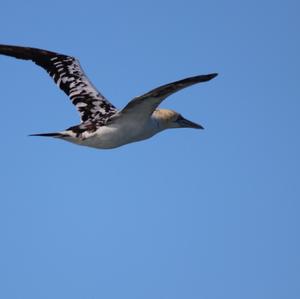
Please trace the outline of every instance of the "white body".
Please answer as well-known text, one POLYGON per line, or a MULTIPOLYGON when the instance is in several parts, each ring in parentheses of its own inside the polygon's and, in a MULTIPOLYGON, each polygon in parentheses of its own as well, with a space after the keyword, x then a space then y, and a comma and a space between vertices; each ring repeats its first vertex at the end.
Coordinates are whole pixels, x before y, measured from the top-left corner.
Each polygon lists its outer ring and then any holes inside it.
POLYGON ((121 118, 117 121, 110 124, 106 126, 99 127, 94 133, 82 134, 82 138, 75 137, 61 137, 65 140, 80 145, 92 147, 102 149, 109 149, 114 148, 130 143, 142 140, 149 138, 163 130, 164 128, 154 116, 148 118, 146 123, 140 123, 134 119, 128 120, 128 118, 121 118))

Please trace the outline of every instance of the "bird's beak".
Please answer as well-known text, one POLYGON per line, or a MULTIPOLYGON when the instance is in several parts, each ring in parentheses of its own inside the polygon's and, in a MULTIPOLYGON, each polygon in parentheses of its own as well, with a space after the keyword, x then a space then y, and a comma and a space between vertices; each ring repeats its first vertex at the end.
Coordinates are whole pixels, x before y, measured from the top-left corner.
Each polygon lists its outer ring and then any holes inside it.
POLYGON ((200 129, 204 129, 204 127, 199 124, 193 122, 186 119, 182 117, 183 118, 181 118, 176 122, 181 126, 179 127, 186 128, 191 128, 200 129))

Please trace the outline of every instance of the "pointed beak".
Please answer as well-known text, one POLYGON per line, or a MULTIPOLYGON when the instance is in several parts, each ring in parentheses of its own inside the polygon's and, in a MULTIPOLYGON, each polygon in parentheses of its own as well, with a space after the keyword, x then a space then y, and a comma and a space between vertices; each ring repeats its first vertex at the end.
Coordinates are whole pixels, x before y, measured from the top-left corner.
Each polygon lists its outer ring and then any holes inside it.
POLYGON ((204 129, 204 127, 199 124, 193 122, 186 119, 182 117, 181 118, 177 120, 177 123, 181 126, 179 127, 186 128, 191 128, 200 129, 204 129))

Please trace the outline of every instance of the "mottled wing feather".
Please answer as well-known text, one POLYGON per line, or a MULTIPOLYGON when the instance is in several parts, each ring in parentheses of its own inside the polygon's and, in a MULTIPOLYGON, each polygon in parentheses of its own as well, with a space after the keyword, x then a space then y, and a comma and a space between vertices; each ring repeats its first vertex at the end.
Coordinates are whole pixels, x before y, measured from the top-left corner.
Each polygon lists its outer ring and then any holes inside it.
POLYGON ((172 94, 180 90, 190 86, 201 82, 205 82, 211 80, 218 75, 214 72, 213 74, 203 75, 191 77, 164 85, 154 89, 147 93, 143 95, 139 96, 135 98, 126 105, 120 113, 120 115, 125 115, 135 113, 137 117, 144 118, 149 117, 160 104, 162 101, 172 94))
POLYGON ((73 57, 45 50, 34 48, 5 45, 0 45, 0 54, 11 56, 20 59, 31 60, 38 65, 46 70, 60 88, 62 90, 69 96, 72 102, 80 113, 82 122, 91 122, 99 124, 105 123, 106 119, 117 112, 117 109, 101 94, 95 88, 84 73, 80 65, 78 60, 73 57))

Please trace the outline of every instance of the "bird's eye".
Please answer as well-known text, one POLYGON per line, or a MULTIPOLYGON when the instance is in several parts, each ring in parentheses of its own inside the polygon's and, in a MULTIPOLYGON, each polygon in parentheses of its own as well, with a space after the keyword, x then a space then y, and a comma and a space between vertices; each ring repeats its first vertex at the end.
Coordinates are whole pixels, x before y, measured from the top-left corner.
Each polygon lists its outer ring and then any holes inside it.
POLYGON ((182 115, 179 114, 176 119, 176 122, 182 120, 183 119, 182 115))

